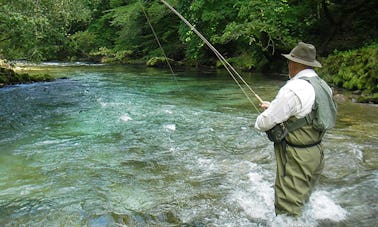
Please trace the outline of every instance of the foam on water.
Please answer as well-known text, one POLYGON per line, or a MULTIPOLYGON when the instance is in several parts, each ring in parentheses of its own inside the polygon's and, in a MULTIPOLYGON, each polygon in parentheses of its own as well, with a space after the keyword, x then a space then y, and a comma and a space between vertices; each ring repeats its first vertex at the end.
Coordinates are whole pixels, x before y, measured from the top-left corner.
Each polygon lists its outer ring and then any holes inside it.
POLYGON ((166 124, 162 126, 164 127, 163 128, 169 131, 175 131, 176 129, 176 124, 166 124))
MULTIPOLYGON (((242 180, 239 184, 242 183, 229 197, 230 203, 235 203, 246 215, 250 220, 261 221, 265 222, 271 218, 274 214, 274 193, 271 180, 270 173, 266 170, 254 163, 246 163, 238 167, 244 166, 249 169, 244 170, 245 172, 246 178, 242 180)), ((240 174, 238 171, 234 174, 240 174)))
POLYGON ((122 114, 124 115, 120 116, 120 120, 124 122, 128 122, 128 121, 132 120, 132 118, 126 114, 122 114))
POLYGON ((323 220, 328 219, 332 221, 339 222, 346 219, 348 212, 339 205, 336 204, 331 198, 331 194, 325 191, 315 191, 312 195, 309 203, 305 210, 304 215, 308 217, 308 218, 312 217, 316 219, 317 220, 323 220))
POLYGON ((285 215, 275 215, 274 206, 274 193, 273 182, 270 176, 270 172, 253 163, 249 163, 249 172, 247 173, 248 179, 245 179, 238 183, 239 185, 229 197, 230 203, 236 203, 239 208, 245 213, 250 221, 264 223, 269 226, 275 226, 279 227, 284 226, 317 226, 322 221, 340 222, 347 219, 348 215, 347 211, 335 202, 332 198, 332 193, 339 193, 337 192, 327 192, 323 190, 318 190, 313 193, 312 194, 308 203, 304 206, 302 215, 298 217, 293 217, 285 215))
POLYGON ((328 192, 319 190, 312 193, 312 194, 308 203, 304 207, 302 215, 299 217, 292 217, 285 215, 280 215, 273 217, 270 221, 272 226, 280 227, 283 226, 317 226, 322 221, 340 222, 347 219, 348 213, 345 209, 335 203, 335 201, 331 199, 332 195, 328 192))

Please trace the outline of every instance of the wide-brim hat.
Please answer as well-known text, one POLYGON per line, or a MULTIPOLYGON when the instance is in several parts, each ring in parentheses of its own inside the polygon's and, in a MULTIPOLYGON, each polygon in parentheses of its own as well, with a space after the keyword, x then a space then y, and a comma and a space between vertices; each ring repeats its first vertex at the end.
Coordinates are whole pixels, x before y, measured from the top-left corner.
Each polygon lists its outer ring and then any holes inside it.
POLYGON ((311 44, 308 44, 303 42, 299 42, 297 46, 293 48, 289 54, 282 54, 284 57, 292 61, 309 66, 314 67, 322 67, 321 63, 316 60, 316 51, 315 47, 311 44))

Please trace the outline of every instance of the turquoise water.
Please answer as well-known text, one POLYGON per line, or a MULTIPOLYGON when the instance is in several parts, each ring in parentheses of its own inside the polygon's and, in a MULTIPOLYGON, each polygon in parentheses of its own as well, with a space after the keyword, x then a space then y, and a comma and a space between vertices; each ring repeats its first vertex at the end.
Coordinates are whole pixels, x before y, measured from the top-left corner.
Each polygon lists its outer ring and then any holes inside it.
MULTIPOLYGON (((43 65, 38 68, 60 77, 67 77, 53 82, 5 87, 0 90, 0 118, 1 122, 0 153, 0 225, 11 226, 181 226, 281 226, 289 223, 301 226, 313 226, 324 225, 371 226, 376 224, 378 176, 377 139, 377 105, 339 104, 338 126, 328 133, 324 142, 326 149, 326 166, 319 186, 312 196, 301 218, 295 219, 274 215, 274 205, 273 186, 275 174, 275 163, 272 145, 263 134, 253 128, 257 113, 230 78, 225 73, 207 72, 178 71, 174 78, 168 71, 132 66, 76 66, 58 65, 43 65)), ((262 75, 246 74, 246 78, 263 98, 272 99, 285 78, 279 80, 265 79, 262 75)))

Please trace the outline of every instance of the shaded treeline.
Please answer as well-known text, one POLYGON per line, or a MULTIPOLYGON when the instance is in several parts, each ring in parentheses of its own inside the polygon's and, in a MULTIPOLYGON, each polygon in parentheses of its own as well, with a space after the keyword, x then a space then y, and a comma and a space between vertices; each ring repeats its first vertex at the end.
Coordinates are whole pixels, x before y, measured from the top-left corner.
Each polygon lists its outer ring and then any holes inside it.
MULTIPOLYGON (((151 22, 169 57, 176 60, 183 60, 205 64, 214 64, 215 57, 195 34, 162 4, 157 0, 152 1, 98 0, 91 1, 87 0, 27 0, 2 1, 0 8, 0 49, 2 57, 10 59, 49 60, 90 59, 94 57, 104 57, 110 61, 124 61, 149 58, 162 55, 141 8, 145 9, 151 22)), ((302 1, 286 0, 277 1, 257 0, 229 0, 225 1, 207 0, 168 1, 174 6, 227 57, 244 67, 253 68, 263 65, 282 53, 287 51, 300 40, 314 43, 318 48, 320 54, 326 55, 335 49, 340 50, 355 49, 377 41, 377 3, 373 0, 354 1, 348 0, 319 1, 309 0, 302 1)))
MULTIPOLYGON (((41 61, 48 60, 80 60, 125 63, 144 62, 154 57, 159 57, 163 55, 146 20, 149 19, 163 46, 168 58, 191 65, 200 65, 215 66, 219 64, 215 56, 196 35, 158 0, 149 1, 138 0, 0 0, 0 58, 41 61), (149 17, 144 16, 143 9, 149 17)), ((355 50, 369 46, 376 49, 378 33, 377 25, 378 17, 377 9, 378 3, 374 0, 279 0, 275 1, 265 0, 167 0, 186 18, 235 66, 246 70, 269 71, 281 71, 285 69, 280 53, 289 51, 299 41, 310 42, 317 46, 319 55, 325 57, 336 51, 343 51, 355 50)))

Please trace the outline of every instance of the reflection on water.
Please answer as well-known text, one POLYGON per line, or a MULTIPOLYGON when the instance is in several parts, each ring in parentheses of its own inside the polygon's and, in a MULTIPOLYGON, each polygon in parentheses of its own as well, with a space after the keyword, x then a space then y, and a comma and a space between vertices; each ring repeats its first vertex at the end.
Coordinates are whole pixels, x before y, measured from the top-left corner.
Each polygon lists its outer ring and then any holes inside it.
MULTIPOLYGON (((340 104, 337 127, 328 133, 324 144, 326 148, 326 166, 319 186, 307 205, 302 217, 295 219, 274 215, 273 185, 275 172, 275 163, 272 145, 263 134, 252 127, 257 114, 232 80, 225 75, 212 73, 178 72, 177 83, 166 71, 136 67, 85 66, 77 67, 52 67, 48 65, 47 70, 54 75, 68 77, 54 82, 7 87, 0 90, 0 116, 1 122, 0 155, 0 225, 61 226, 101 226, 110 225, 147 226, 176 226, 185 224, 193 226, 217 225, 222 226, 281 226, 287 224, 301 226, 331 225, 336 224, 351 226, 371 226, 377 222, 376 193, 378 185, 377 166, 377 105, 340 104)), ((284 80, 266 80, 260 75, 245 75, 261 96, 271 100, 284 80)))

